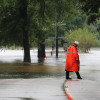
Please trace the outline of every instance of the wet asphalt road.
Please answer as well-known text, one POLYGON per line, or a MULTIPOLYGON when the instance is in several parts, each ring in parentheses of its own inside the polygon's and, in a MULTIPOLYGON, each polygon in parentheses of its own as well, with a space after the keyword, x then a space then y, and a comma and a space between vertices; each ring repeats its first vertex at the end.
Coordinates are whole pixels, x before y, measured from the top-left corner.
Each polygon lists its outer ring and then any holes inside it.
MULTIPOLYGON (((81 80, 79 80, 75 78, 77 76, 74 74, 70 76, 74 79, 72 80, 66 80, 65 83, 65 90, 67 94, 69 94, 70 97, 69 100, 100 100, 100 50, 99 48, 97 49, 91 49, 91 52, 89 53, 84 54, 80 54, 81 66, 81 68, 80 73, 83 79, 81 80)), ((67 96, 68 98, 68 95, 67 96)))
POLYGON ((38 63, 37 54, 35 50, 31 52, 32 64, 27 66, 22 64, 21 64, 23 60, 23 53, 20 53, 23 51, 18 51, 19 52, 15 53, 16 51, 5 51, 0 52, 1 57, 0 58, 0 63, 1 61, 0 68, 2 67, 2 71, 0 73, 0 78, 1 76, 0 83, 0 100, 57 100, 68 100, 68 99, 65 94, 65 88, 64 83, 66 82, 67 91, 68 91, 73 99, 74 100, 100 100, 100 95, 99 97, 100 91, 100 48, 96 49, 91 49, 91 52, 87 53, 80 53, 80 64, 81 66, 80 73, 83 79, 84 80, 77 80, 75 73, 70 73, 70 76, 74 79, 72 80, 65 80, 65 73, 64 69, 65 63, 65 53, 63 52, 61 53, 60 51, 58 59, 54 56, 56 55, 54 53, 52 57, 50 54, 50 51, 46 53, 47 57, 47 59, 45 59, 43 63, 39 62, 41 63, 37 64, 38 63), (12 67, 14 67, 13 72, 13 74, 9 72, 13 70, 9 70, 10 67, 12 69, 12 67), (8 70, 4 70, 3 68, 7 68, 8 70), (8 69, 7 67, 8 65, 9 67, 8 69))
POLYGON ((61 79, 60 80, 56 78, 35 78, 33 79, 6 79, 0 80, 0 100, 58 100, 56 99, 61 100, 67 100, 65 94, 64 95, 63 85, 63 81, 65 80, 61 79))

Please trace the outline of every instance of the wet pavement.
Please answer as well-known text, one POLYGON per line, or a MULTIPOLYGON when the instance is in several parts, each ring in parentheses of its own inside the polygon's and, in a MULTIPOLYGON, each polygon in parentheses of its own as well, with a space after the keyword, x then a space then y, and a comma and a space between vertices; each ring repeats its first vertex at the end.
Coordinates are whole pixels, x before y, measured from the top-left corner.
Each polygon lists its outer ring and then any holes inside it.
POLYGON ((80 54, 81 64, 81 69, 80 73, 83 79, 81 80, 76 79, 76 77, 75 72, 73 75, 69 75, 74 79, 72 80, 66 80, 64 84, 64 88, 65 88, 66 95, 69 99, 70 100, 100 100, 100 50, 99 48, 97 49, 92 49, 90 53, 82 54, 80 54))
POLYGON ((56 99, 61 100, 66 100, 66 96, 65 96, 63 88, 63 84, 64 80, 62 79, 58 80, 60 79, 54 78, 34 78, 32 79, 6 79, 0 80, 0 100, 58 100, 56 99))
POLYGON ((46 50, 46 54, 47 58, 46 60, 45 58, 43 62, 39 62, 37 56, 37 50, 31 50, 31 55, 32 63, 30 64, 23 64, 23 51, 21 50, 11 50, 1 51, 0 54, 0 100, 57 100, 100 100, 100 95, 99 97, 100 91, 100 48, 95 48, 97 49, 91 49, 91 52, 87 53, 79 53, 80 59, 80 67, 81 65, 80 73, 83 79, 82 80, 78 80, 74 72, 71 72, 70 75, 73 79, 71 80, 65 80, 65 73, 64 69, 65 65, 65 51, 64 53, 62 49, 59 53, 58 58, 55 57, 55 52, 51 57, 51 50, 46 50))

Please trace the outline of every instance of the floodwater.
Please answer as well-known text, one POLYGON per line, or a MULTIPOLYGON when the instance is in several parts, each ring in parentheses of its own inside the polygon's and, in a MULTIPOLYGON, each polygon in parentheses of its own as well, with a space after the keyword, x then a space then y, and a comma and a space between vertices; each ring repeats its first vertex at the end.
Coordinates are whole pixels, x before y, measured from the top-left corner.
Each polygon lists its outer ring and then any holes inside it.
POLYGON ((47 59, 45 58, 42 62, 38 60, 37 55, 37 50, 35 49, 30 51, 31 55, 31 64, 24 64, 23 61, 23 50, 4 50, 0 51, 0 77, 1 79, 6 78, 32 78, 49 77, 61 77, 65 76, 64 70, 65 60, 65 53, 63 49, 61 51, 58 58, 57 59, 54 52, 51 57, 51 50, 46 50, 46 53, 47 59))
MULTIPOLYGON (((46 49, 46 53, 47 59, 45 58, 43 62, 38 61, 37 54, 37 50, 35 49, 32 50, 31 51, 31 64, 24 64, 23 61, 23 50, 1 50, 0 53, 0 100, 57 100, 68 100, 65 95, 64 91, 63 86, 65 79, 65 73, 64 69, 65 65, 65 52, 61 48, 57 59, 55 53, 52 54, 52 57, 51 55, 51 51, 50 49, 46 49)), ((80 61, 80 73, 82 76, 83 80, 89 80, 96 81, 100 82, 100 77, 96 77, 96 76, 100 76, 99 74, 100 68, 100 48, 92 48, 90 52, 88 53, 79 53, 80 61)), ((76 78, 75 74, 72 78, 76 78)), ((72 75, 74 74, 72 73, 71 73, 72 75)), ((88 92, 91 93, 91 91, 88 92)), ((84 99, 87 100, 89 99, 84 99)))
MULTIPOLYGON (((0 53, 0 77, 1 79, 6 78, 37 78, 46 77, 44 78, 49 77, 54 77, 65 78, 65 73, 64 69, 65 65, 65 53, 63 49, 64 48, 60 48, 58 56, 58 58, 57 59, 55 53, 56 52, 52 53, 52 57, 51 55, 51 51, 53 50, 49 49, 46 49, 46 53, 47 59, 45 58, 41 63, 38 59, 37 55, 37 51, 38 50, 34 49, 30 51, 31 57, 31 64, 24 64, 23 61, 23 50, 1 50, 0 53)), ((79 53, 80 61, 81 70, 90 70, 91 68, 91 71, 100 70, 100 66, 99 68, 100 62, 100 48, 92 48, 90 52, 88 53, 79 53)))

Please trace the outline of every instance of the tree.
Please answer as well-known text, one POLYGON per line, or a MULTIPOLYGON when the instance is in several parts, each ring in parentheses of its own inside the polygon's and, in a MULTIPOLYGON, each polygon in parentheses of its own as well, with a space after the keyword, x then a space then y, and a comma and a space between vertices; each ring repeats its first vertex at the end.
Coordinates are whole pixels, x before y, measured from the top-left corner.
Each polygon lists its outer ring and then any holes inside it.
POLYGON ((87 24, 90 25, 92 24, 96 29, 99 33, 98 39, 100 39, 100 0, 79 0, 81 3, 81 8, 83 11, 83 12, 87 14, 87 24))
POLYGON ((63 36, 65 31, 74 30, 79 28, 83 28, 85 24, 86 19, 86 15, 85 14, 81 15, 81 13, 77 13, 77 15, 71 15, 69 20, 67 20, 66 16, 63 22, 64 23, 66 24, 59 27, 59 31, 57 32, 59 32, 59 36, 63 36))
POLYGON ((22 62, 31 62, 30 55, 30 50, 29 41, 28 34, 28 30, 27 25, 28 27, 27 11, 27 4, 28 4, 27 0, 21 0, 13 2, 13 0, 9 0, 7 1, 3 1, 5 2, 1 3, 0 7, 1 9, 1 13, 2 13, 0 17, 1 17, 0 29, 1 31, 0 38, 1 36, 1 42, 2 44, 0 45, 9 45, 7 46, 15 44, 16 45, 22 45, 24 49, 24 61, 22 62))
MULTIPOLYGON (((87 15, 88 16, 87 23, 89 26, 92 22, 92 24, 96 24, 98 21, 96 20, 99 20, 100 16, 100 11, 99 13, 100 9, 99 10, 100 6, 100 0, 78 0, 82 3, 80 7, 81 7, 81 8, 87 15)), ((100 28, 96 28, 99 30, 100 28)), ((99 22, 98 24, 100 24, 99 22)))
POLYGON ((24 54, 24 62, 31 62, 30 55, 30 50, 29 41, 28 30, 27 26, 28 26, 27 11, 27 4, 28 4, 27 0, 22 1, 24 0, 18 0, 20 1, 19 4, 21 4, 19 8, 20 15, 23 21, 22 26, 23 36, 23 40, 24 54))

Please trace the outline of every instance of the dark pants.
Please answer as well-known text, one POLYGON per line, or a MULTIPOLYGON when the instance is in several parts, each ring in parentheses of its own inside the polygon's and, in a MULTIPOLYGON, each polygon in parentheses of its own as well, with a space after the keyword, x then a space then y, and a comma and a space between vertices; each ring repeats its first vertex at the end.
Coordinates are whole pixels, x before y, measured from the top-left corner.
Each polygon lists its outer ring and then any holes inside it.
MULTIPOLYGON (((69 77, 69 72, 71 71, 66 71, 66 79, 70 78, 69 77)), ((81 78, 81 77, 79 73, 80 72, 76 72, 77 78, 81 78)))

